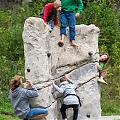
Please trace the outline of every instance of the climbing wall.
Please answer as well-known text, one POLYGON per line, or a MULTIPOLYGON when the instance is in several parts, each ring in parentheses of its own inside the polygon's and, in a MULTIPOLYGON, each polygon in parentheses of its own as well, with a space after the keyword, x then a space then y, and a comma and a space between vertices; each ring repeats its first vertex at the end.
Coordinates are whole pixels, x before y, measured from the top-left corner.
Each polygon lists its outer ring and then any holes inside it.
MULTIPOLYGON (((82 24, 80 25, 76 25, 76 43, 80 46, 76 47, 71 46, 69 39, 69 28, 67 28, 67 33, 65 39, 64 46, 59 48, 58 43, 60 39, 60 27, 55 27, 52 31, 50 26, 45 23, 41 18, 29 17, 31 18, 26 19, 24 26, 23 37, 24 44, 25 66, 25 77, 33 81, 34 84, 37 88, 39 92, 39 97, 31 99, 31 105, 35 107, 40 106, 47 108, 49 111, 49 115, 41 120, 62 120, 60 112, 60 108, 62 103, 62 95, 60 94, 52 88, 51 80, 54 80, 57 85, 59 85, 59 79, 67 72, 68 76, 78 84, 76 91, 81 99, 82 105, 79 110, 78 120, 98 120, 101 115, 100 98, 99 83, 97 82, 98 78, 98 72, 96 66, 97 61, 98 62, 99 58, 98 39, 100 31, 99 28, 94 25, 86 25, 82 24)), ((72 109, 68 109, 67 112, 68 120, 72 120, 72 116, 73 112, 72 109)), ((25 86, 28 87, 30 86, 25 86)))

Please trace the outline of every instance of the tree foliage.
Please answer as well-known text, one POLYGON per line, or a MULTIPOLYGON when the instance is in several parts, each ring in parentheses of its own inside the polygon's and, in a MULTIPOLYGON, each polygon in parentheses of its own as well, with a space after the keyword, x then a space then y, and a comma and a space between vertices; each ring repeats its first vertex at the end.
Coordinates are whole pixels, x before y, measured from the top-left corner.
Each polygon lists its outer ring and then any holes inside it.
POLYGON ((119 64, 120 64, 120 58, 119 60, 120 54, 119 55, 120 51, 119 47, 120 43, 120 39, 119 34, 120 36, 120 31, 119 20, 115 13, 114 9, 105 2, 99 2, 99 4, 95 2, 91 2, 93 3, 89 3, 80 16, 81 17, 77 20, 77 24, 88 24, 86 25, 95 24, 98 28, 99 26, 100 31, 99 42, 99 46, 100 52, 106 51, 111 57, 110 63, 113 67, 115 65, 116 67, 116 63, 119 64))
MULTIPOLYGON (((116 103, 120 100, 120 69, 120 48, 119 50, 120 42, 120 11, 115 10, 113 5, 109 4, 108 4, 107 0, 98 0, 90 3, 88 2, 86 7, 84 9, 80 16, 76 21, 77 24, 88 24, 86 25, 95 24, 100 29, 99 44, 100 53, 104 51, 105 51, 109 54, 111 58, 106 68, 108 72, 106 79, 106 82, 107 80, 109 86, 106 87, 102 89, 102 105, 104 113, 111 109, 112 109, 111 112, 118 111, 120 111, 115 109, 120 105, 116 103), (113 109, 109 106, 108 102, 109 98, 111 100, 110 102, 113 107, 113 109)), ((52 1, 48 0, 36 0, 33 4, 29 3, 21 7, 18 7, 18 9, 9 10, 4 10, 0 9, 0 37, 0 63, 1 67, 0 72, 0 89, 4 90, 8 90, 9 86, 9 80, 16 74, 24 76, 24 47, 22 37, 22 33, 24 25, 25 20, 29 17, 39 17, 39 14, 45 4, 49 2, 53 2, 53 0, 52 1)))

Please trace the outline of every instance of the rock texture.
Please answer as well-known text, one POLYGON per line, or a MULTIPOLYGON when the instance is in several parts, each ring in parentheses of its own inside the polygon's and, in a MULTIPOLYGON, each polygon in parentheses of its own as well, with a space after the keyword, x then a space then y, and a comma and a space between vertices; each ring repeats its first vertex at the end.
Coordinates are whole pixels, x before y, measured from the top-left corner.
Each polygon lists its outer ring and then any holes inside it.
MULTIPOLYGON (((48 109, 49 111, 49 115, 45 118, 42 119, 45 120, 62 120, 60 110, 59 110, 61 106, 62 102, 62 95, 61 95, 52 88, 51 81, 49 80, 55 80, 56 84, 59 84, 59 79, 66 73, 67 73, 69 77, 77 82, 78 86, 76 90, 77 93, 81 99, 82 105, 82 107, 80 107, 79 112, 78 120, 97 120, 101 117, 100 96, 99 83, 97 82, 98 76, 98 72, 96 66, 96 62, 100 61, 99 60, 98 40, 99 32, 100 32, 99 28, 94 25, 88 25, 88 26, 83 24, 79 25, 76 25, 76 43, 78 43, 79 47, 75 48, 70 45, 69 36, 69 28, 67 28, 67 34, 65 40, 64 46, 63 47, 59 47, 57 43, 60 39, 60 29, 59 27, 55 27, 51 32, 51 30, 50 26, 45 23, 44 22, 41 18, 29 17, 31 18, 26 19, 24 26, 23 37, 24 44, 25 66, 25 77, 33 81, 39 92, 39 97, 31 99, 31 105, 35 107, 38 106, 42 106, 48 109)), ((67 112, 68 120, 72 120, 72 109, 68 109, 67 112)))

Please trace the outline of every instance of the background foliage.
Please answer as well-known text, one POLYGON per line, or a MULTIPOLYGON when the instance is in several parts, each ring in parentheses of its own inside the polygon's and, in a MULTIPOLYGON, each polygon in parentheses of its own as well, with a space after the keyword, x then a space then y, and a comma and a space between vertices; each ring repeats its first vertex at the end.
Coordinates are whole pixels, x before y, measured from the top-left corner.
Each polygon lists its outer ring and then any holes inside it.
MULTIPOLYGON (((101 32, 99 38, 99 47, 100 53, 104 52, 104 51, 108 53, 109 54, 111 58, 107 64, 106 64, 105 68, 108 71, 107 76, 105 79, 106 80, 108 84, 107 86, 103 85, 101 85, 101 100, 102 114, 105 115, 120 114, 120 103, 119 105, 120 99, 120 47, 120 11, 113 8, 115 8, 115 4, 114 0, 113 1, 114 4, 109 3, 104 0, 99 0, 99 2, 92 2, 87 4, 80 16, 76 21, 76 24, 88 24, 86 25, 94 24, 98 27, 99 27, 101 32)), ((13 120, 17 120, 19 119, 14 117, 13 109, 11 107, 7 98, 9 89, 9 80, 16 74, 24 76, 24 47, 22 37, 22 33, 24 25, 25 20, 29 17, 33 16, 34 17, 39 17, 39 14, 45 4, 49 2, 52 2, 54 0, 36 0, 36 2, 32 3, 33 4, 29 3, 23 6, 20 6, 16 9, 0 9, 0 37, 0 67, 1 65, 0 74, 0 120, 11 120, 11 116, 13 120), (9 118, 5 116, 9 114, 9 118)))

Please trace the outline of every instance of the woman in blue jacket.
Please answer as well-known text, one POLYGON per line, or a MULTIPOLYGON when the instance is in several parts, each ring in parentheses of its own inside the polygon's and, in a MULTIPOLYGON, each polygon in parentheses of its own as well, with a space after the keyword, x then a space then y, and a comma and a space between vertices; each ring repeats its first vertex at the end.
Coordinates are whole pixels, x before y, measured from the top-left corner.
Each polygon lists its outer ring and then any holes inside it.
POLYGON ((31 86, 32 89, 28 90, 29 89, 25 89, 21 87, 22 83, 22 77, 20 76, 16 76, 18 75, 14 76, 10 82, 10 84, 12 87, 10 90, 9 95, 8 97, 13 108, 16 116, 22 119, 27 120, 30 118, 32 118, 38 115, 44 114, 42 115, 45 116, 48 114, 48 110, 47 109, 37 108, 32 108, 31 110, 30 105, 30 103, 29 98, 38 97, 38 92, 36 88, 33 84, 32 81, 28 80, 27 79, 26 83, 31 86))

